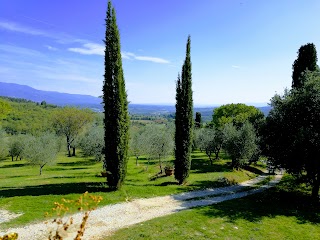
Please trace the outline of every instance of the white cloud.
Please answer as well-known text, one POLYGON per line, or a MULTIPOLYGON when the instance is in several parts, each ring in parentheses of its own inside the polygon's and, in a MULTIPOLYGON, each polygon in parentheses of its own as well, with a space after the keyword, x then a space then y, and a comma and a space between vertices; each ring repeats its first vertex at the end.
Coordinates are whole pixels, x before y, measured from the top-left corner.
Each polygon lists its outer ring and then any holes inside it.
POLYGON ((39 75, 41 76, 42 73, 43 77, 47 79, 53 79, 53 80, 65 82, 65 81, 72 82, 80 82, 84 83, 95 84, 101 82, 101 80, 99 79, 94 78, 90 77, 86 77, 81 75, 75 74, 69 73, 71 74, 59 74, 44 72, 39 71, 38 74, 39 75))
POLYGON ((58 49, 49 45, 44 46, 49 50, 53 51, 57 51, 58 49))
MULTIPOLYGON (((73 48, 68 48, 68 50, 74 52, 86 55, 100 55, 104 56, 104 54, 105 46, 101 44, 91 43, 85 43, 81 46, 83 47, 73 48)), ((124 51, 120 53, 123 59, 133 60, 146 61, 165 64, 170 63, 169 61, 161 58, 156 57, 144 56, 140 56, 130 52, 126 52, 124 51)))
POLYGON ((121 52, 121 55, 123 59, 130 59, 134 58, 135 54, 128 52, 121 52))
POLYGON ((37 57, 43 56, 43 54, 41 52, 34 50, 26 48, 19 47, 11 45, 4 44, 0 44, 0 51, 8 52, 10 53, 22 55, 34 56, 37 57))
MULTIPOLYGON (((76 42, 85 43, 89 42, 88 41, 83 39, 75 38, 74 36, 61 32, 52 32, 44 31, 23 25, 18 23, 7 21, 0 20, 0 29, 3 29, 8 31, 21 33, 29 35, 46 37, 49 38, 53 39, 57 42, 61 44, 68 44, 76 42)), ((39 21, 41 20, 36 20, 39 21)))
POLYGON ((74 52, 86 55, 104 55, 104 51, 105 49, 104 45, 100 44, 90 43, 85 43, 82 48, 68 48, 68 50, 74 52))
POLYGON ((240 69, 240 66, 234 65, 231 66, 231 67, 236 69, 240 69))
POLYGON ((135 59, 143 61, 150 61, 156 63, 163 63, 165 64, 170 62, 164 59, 155 57, 141 56, 135 56, 135 59))
POLYGON ((48 35, 44 32, 33 28, 27 27, 11 22, 0 21, 0 28, 11 31, 15 32, 26 33, 24 34, 35 35, 40 35, 44 36, 48 35))
POLYGON ((169 61, 161 58, 156 57, 144 56, 140 56, 130 52, 122 52, 122 57, 123 59, 127 59, 143 61, 148 61, 156 63, 160 63, 165 64, 170 63, 169 61))

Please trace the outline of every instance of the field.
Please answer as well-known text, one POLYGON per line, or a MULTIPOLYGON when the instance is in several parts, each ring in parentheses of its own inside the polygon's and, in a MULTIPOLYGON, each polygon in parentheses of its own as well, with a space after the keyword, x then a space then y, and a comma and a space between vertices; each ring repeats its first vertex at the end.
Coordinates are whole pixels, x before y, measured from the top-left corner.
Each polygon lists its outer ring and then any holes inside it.
POLYGON ((23 213, 23 215, 7 223, 0 224, 1 229, 13 226, 21 225, 36 221, 44 220, 44 213, 51 210, 54 202, 59 201, 63 198, 70 199, 77 199, 80 195, 86 191, 104 197, 99 206, 124 201, 129 201, 136 198, 143 198, 170 194, 210 187, 217 187, 225 183, 218 180, 224 177, 230 182, 241 182, 254 177, 261 173, 261 166, 253 167, 247 170, 237 171, 233 171, 229 166, 229 160, 223 158, 210 166, 209 162, 204 154, 200 152, 193 153, 192 170, 187 183, 183 186, 177 185, 173 176, 156 175, 159 171, 158 161, 150 161, 150 165, 147 165, 147 160, 142 158, 136 167, 134 158, 130 158, 127 176, 125 184, 121 190, 116 192, 109 192, 106 183, 105 178, 101 177, 102 163, 96 161, 91 158, 83 158, 80 151, 76 157, 69 158, 63 153, 59 154, 56 164, 51 166, 45 166, 41 176, 39 176, 39 167, 28 165, 26 161, 12 161, 8 159, 0 162, 0 203, 1 209, 5 209, 17 213, 23 213))

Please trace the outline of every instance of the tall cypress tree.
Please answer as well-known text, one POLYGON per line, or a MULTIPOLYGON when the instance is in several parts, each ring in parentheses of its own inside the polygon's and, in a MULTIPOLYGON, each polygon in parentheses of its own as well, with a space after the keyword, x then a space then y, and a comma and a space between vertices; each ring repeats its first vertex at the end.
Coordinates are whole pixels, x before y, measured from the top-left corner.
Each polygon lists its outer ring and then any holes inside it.
POLYGON ((190 35, 188 38, 186 49, 186 57, 182 68, 181 79, 179 75, 176 86, 176 113, 175 124, 176 128, 175 133, 175 177, 179 184, 183 184, 189 175, 191 164, 192 137, 193 123, 193 110, 192 87, 191 58, 190 54, 191 42, 190 35))
POLYGON ((107 183, 111 189, 115 190, 120 188, 125 178, 126 174, 128 156, 129 124, 128 106, 127 95, 125 88, 125 83, 123 74, 119 31, 117 26, 115 9, 112 6, 110 0, 108 3, 107 15, 105 20, 106 26, 105 41, 105 69, 103 91, 103 98, 105 118, 104 120, 105 138, 105 155, 104 166, 107 171, 107 183))
POLYGON ((298 56, 296 60, 294 62, 292 66, 293 67, 292 82, 292 88, 300 88, 304 85, 304 81, 302 75, 303 72, 307 70, 311 71, 315 71, 317 68, 317 54, 315 46, 313 43, 308 43, 308 44, 301 46, 298 52, 298 56))

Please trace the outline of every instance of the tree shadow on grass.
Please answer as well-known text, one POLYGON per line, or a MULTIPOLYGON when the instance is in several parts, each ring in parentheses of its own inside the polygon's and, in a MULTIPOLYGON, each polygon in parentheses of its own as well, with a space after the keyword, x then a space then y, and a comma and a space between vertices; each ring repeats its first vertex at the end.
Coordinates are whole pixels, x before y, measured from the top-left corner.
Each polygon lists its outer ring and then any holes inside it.
POLYGON ((154 175, 149 178, 150 181, 154 181, 160 178, 168 177, 164 174, 158 173, 154 175))
MULTIPOLYGON (((148 162, 148 159, 144 158, 142 158, 138 160, 138 163, 145 166, 146 168, 149 164, 149 166, 158 165, 159 165, 159 160, 157 159, 150 159, 148 162)), ((165 162, 165 160, 163 159, 160 160, 163 162, 165 162)))
POLYGON ((253 172, 253 173, 261 175, 261 174, 265 174, 266 173, 257 168, 253 166, 248 165, 246 166, 245 166, 242 168, 248 171, 253 172))
POLYGON ((61 166, 70 167, 82 165, 89 166, 94 165, 98 163, 99 163, 99 162, 93 159, 87 159, 83 161, 79 161, 67 162, 57 163, 58 166, 61 166))
POLYGON ((208 208, 200 209, 200 212, 213 218, 223 218, 232 223, 239 219, 244 219, 251 222, 260 222, 264 217, 273 218, 279 216, 294 217, 298 220, 296 221, 301 224, 309 222, 315 224, 320 224, 320 203, 312 201, 310 194, 307 194, 300 191, 295 191, 291 189, 284 187, 286 183, 279 183, 279 185, 262 193, 246 197, 241 199, 237 199, 220 203, 208 208))
POLYGON ((179 185, 178 182, 174 181, 166 181, 168 182, 164 182, 156 185, 157 186, 164 186, 175 185, 179 185))
POLYGON ((209 160, 205 160, 201 158, 193 158, 191 164, 191 171, 192 169, 194 173, 198 173, 217 172, 232 172, 233 170, 231 167, 226 164, 221 164, 221 162, 219 162, 213 161, 213 164, 211 166, 209 160))
POLYGON ((27 196, 31 196, 54 195, 62 195, 78 193, 80 194, 87 191, 91 193, 98 192, 110 192, 110 189, 105 187, 102 182, 83 182, 81 183, 66 183, 54 184, 50 184, 35 186, 29 186, 21 188, 16 188, 4 189, 0 190, 0 197, 6 197, 27 196))
POLYGON ((3 168, 9 168, 22 167, 27 165, 28 164, 17 163, 15 164, 10 164, 2 166, 0 167, 3 168))

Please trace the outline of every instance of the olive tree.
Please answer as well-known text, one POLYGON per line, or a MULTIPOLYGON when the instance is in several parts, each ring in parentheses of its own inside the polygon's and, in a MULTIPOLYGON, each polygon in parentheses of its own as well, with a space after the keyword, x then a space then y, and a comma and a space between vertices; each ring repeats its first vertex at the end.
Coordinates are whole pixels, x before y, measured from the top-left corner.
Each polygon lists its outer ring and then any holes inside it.
POLYGON ((8 148, 9 156, 11 157, 12 161, 16 160, 20 157, 20 159, 22 158, 22 154, 25 147, 26 142, 28 138, 28 136, 26 135, 12 135, 8 140, 8 148))
POLYGON ((152 124, 147 126, 145 130, 141 135, 141 143, 142 143, 144 147, 143 148, 144 153, 150 158, 153 159, 158 159, 159 161, 160 173, 163 173, 162 163, 162 159, 167 156, 173 154, 174 142, 171 130, 162 125, 161 125, 152 124))
POLYGON ((68 156, 71 157, 71 149, 72 145, 76 138, 81 132, 85 126, 85 125, 89 123, 93 120, 93 116, 91 111, 87 109, 83 110, 73 107, 65 107, 56 110, 53 114, 52 119, 53 126, 58 134, 66 137, 68 156))
POLYGON ((242 127, 238 128, 231 123, 227 123, 223 131, 224 139, 224 148, 230 156, 232 160, 232 167, 237 169, 241 168, 245 164, 246 164, 258 148, 257 143, 257 139, 254 128, 251 123, 245 122, 242 127))
POLYGON ((56 158, 56 156, 59 150, 59 146, 57 136, 51 133, 45 133, 44 135, 36 137, 31 135, 25 145, 25 147, 23 151, 23 155, 26 160, 31 164, 39 167, 40 172, 39 170, 40 175, 42 174, 42 170, 45 165, 53 164, 56 158))
POLYGON ((79 142, 79 145, 82 151, 83 155, 87 157, 90 156, 94 156, 96 161, 101 161, 104 157, 103 153, 104 143, 104 131, 103 126, 92 126, 81 138, 79 142))
POLYGON ((141 131, 136 131, 130 134, 131 138, 129 142, 129 147, 130 153, 136 157, 136 165, 138 165, 138 160, 140 155, 141 156, 144 152, 144 147, 143 136, 141 131))
POLYGON ((223 141, 223 136, 222 132, 213 128, 204 128, 196 131, 196 140, 197 146, 205 152, 209 159, 212 166, 213 162, 213 159, 219 159, 219 154, 222 147, 223 141))

